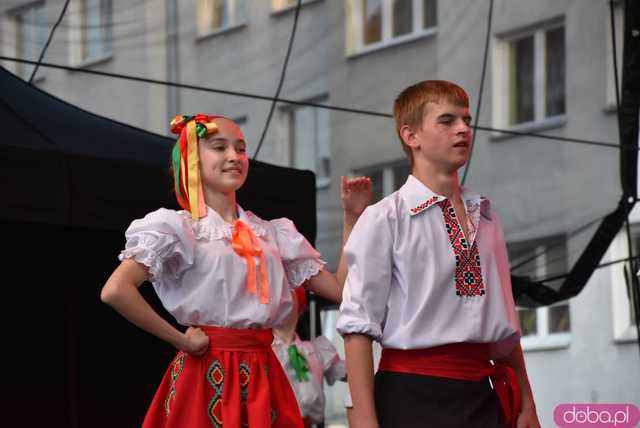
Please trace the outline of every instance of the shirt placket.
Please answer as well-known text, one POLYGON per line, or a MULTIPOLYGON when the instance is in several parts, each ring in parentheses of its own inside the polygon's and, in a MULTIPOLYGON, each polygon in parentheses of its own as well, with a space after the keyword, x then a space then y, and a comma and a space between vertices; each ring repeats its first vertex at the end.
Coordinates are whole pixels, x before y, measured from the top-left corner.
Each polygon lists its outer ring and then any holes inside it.
POLYGON ((456 294, 461 297, 467 296, 469 297, 485 295, 485 286, 483 281, 479 253, 475 236, 477 228, 474 226, 472 233, 472 242, 471 246, 465 237, 454 208, 449 199, 445 199, 437 203, 441 208, 446 229, 451 244, 455 259, 455 278, 456 294))

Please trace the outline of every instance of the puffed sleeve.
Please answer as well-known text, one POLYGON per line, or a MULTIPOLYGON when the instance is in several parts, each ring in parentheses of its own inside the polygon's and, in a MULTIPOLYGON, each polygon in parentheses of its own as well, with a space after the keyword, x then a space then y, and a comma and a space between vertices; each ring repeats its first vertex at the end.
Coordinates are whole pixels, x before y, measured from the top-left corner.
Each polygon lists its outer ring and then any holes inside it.
POLYGON ((339 356, 335 347, 326 337, 321 335, 316 337, 311 341, 315 349, 322 366, 325 379, 329 385, 333 385, 335 381, 345 379, 347 373, 345 363, 339 356))
POLYGON ((269 221, 275 229, 276 238, 281 257, 287 277, 293 288, 297 287, 310 278, 316 275, 323 269, 325 262, 320 259, 320 254, 306 239, 302 234, 298 232, 294 224, 291 220, 284 218, 269 221))
POLYGON ((124 250, 119 255, 120 260, 131 258, 149 268, 150 281, 156 285, 162 285, 178 277, 193 264, 194 257, 195 241, 193 230, 186 218, 176 211, 165 209, 160 209, 148 214, 143 218, 134 220, 125 233, 126 242, 124 250))
POLYGON ((378 341, 382 338, 382 325, 385 315, 387 301, 391 284, 392 268, 393 225, 390 216, 390 210, 379 203, 375 205, 367 207, 356 223, 345 246, 344 251, 348 265, 348 272, 343 292, 343 300, 340 307, 340 312, 336 328, 340 334, 362 334, 367 335, 378 341))

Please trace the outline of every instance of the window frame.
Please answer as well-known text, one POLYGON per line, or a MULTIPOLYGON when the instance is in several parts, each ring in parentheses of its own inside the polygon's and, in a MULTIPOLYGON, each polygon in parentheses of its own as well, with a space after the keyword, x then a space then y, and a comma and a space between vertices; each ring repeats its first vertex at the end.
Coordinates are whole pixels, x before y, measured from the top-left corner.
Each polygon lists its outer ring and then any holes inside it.
MULTIPOLYGON (((494 128, 525 132, 533 132, 560 127, 566 125, 568 112, 567 81, 567 28, 564 16, 534 26, 495 35, 492 39, 492 119, 494 128), (513 93, 510 76, 511 70, 511 52, 513 42, 527 37, 533 37, 534 51, 533 65, 534 69, 533 82, 533 106, 534 114, 532 121, 510 124, 510 111, 513 93), (565 58, 564 113, 550 116, 545 115, 546 102, 547 98, 546 89, 546 64, 545 39, 547 31, 563 28, 565 40, 565 58)), ((498 140, 511 138, 514 136, 497 132, 492 132, 492 140, 498 140)))
POLYGON ((403 35, 395 37, 393 35, 393 7, 392 0, 382 0, 381 18, 382 22, 381 37, 380 41, 368 44, 364 44, 363 39, 363 13, 362 0, 346 0, 345 5, 345 57, 351 58, 397 45, 432 36, 437 34, 439 20, 437 18, 438 10, 438 0, 433 0, 436 4, 436 14, 435 25, 425 28, 423 20, 424 16, 424 0, 412 0, 413 4, 412 11, 412 31, 403 35))
POLYGON ((398 190, 406 182, 406 178, 400 182, 396 182, 395 168, 406 166, 409 175, 411 172, 411 167, 407 158, 401 158, 392 161, 358 168, 353 170, 353 174, 359 176, 372 176, 375 174, 380 173, 382 178, 380 199, 372 200, 372 204, 377 202, 383 198, 398 190))
MULTIPOLYGON (((271 0, 271 15, 276 15, 285 14, 290 11, 295 10, 297 4, 295 2, 292 4, 279 7, 275 4, 279 1, 277 0, 271 0)), ((301 7, 304 7, 305 5, 318 2, 323 0, 302 0, 301 7)))
POLYGON ((211 22, 207 21, 208 26, 201 24, 200 15, 200 9, 205 2, 214 2, 217 0, 197 0, 196 9, 196 40, 199 41, 218 35, 223 34, 245 27, 248 23, 248 9, 247 0, 224 0, 229 8, 229 15, 228 22, 225 26, 213 27, 212 24, 212 17, 210 17, 211 22), (244 7, 244 10, 239 9, 244 7))
POLYGON ((98 18, 100 22, 100 37, 98 49, 99 51, 94 57, 89 55, 89 46, 92 42, 87 33, 88 8, 87 3, 90 0, 74 0, 70 5, 69 15, 68 40, 70 48, 69 51, 69 61, 72 66, 79 67, 85 67, 102 63, 111 60, 114 55, 114 41, 113 26, 115 9, 114 0, 99 0, 99 14, 98 18), (103 2, 109 2, 108 15, 105 17, 103 13, 103 2))
MULTIPOLYGON (((294 114, 302 109, 307 108, 311 109, 315 112, 319 107, 289 105, 280 107, 279 111, 280 121, 280 128, 276 131, 279 136, 279 140, 285 141, 285 163, 294 168, 298 168, 295 161, 295 123, 294 114)), ((322 189, 330 187, 332 176, 332 169, 334 165, 331 153, 331 137, 329 134, 327 143, 329 144, 329 171, 327 176, 319 176, 315 166, 313 171, 316 176, 316 189, 322 189)), ((314 104, 321 103, 328 101, 328 94, 323 94, 307 99, 306 101, 314 104)), ((314 162, 318 162, 317 150, 314 162)), ((328 116, 330 111, 323 109, 328 116)), ((330 125, 326 128, 330 133, 330 125)), ((329 115, 328 120, 332 120, 329 115)), ((314 151, 318 148, 314 146, 314 151)))
MULTIPOLYGON (((611 25, 610 13, 608 3, 605 22, 606 30, 606 94, 604 111, 608 113, 615 113, 617 108, 616 104, 615 83, 614 76, 611 25)), ((620 0, 614 0, 614 16, 616 31, 616 50, 617 62, 618 80, 621 92, 622 79, 623 45, 624 9, 624 3, 620 0)))
MULTIPOLYGON (((624 271, 624 267, 630 268, 629 263, 618 263, 610 267, 611 291, 612 329, 613 338, 614 342, 620 344, 634 342, 638 342, 638 335, 636 327, 631 320, 631 303, 628 299, 624 271)), ((623 259, 628 257, 628 243, 626 229, 622 228, 620 232, 616 235, 609 248, 608 255, 609 260, 616 260, 623 259)), ((640 222, 638 210, 633 210, 630 221, 634 222, 630 225, 633 235, 635 231, 640 239, 640 222)), ((638 272, 632 272, 634 276, 638 272)))
MULTIPOLYGON (((536 308, 515 308, 519 312, 522 310, 535 310, 536 316, 536 334, 521 336, 521 345, 524 352, 529 351, 559 349, 569 347, 571 340, 571 323, 567 332, 549 332, 549 308, 553 307, 566 305, 571 319, 571 301, 561 301, 548 306, 536 308)), ((548 253, 543 253, 549 245, 553 245, 559 239, 564 239, 566 244, 566 238, 562 237, 552 237, 548 240, 542 240, 529 248, 533 248, 536 254, 543 254, 534 260, 534 276, 540 278, 547 275, 546 268, 548 253)), ((518 243, 513 246, 528 247, 527 243, 518 243)))
MULTIPOLYGON (((11 36, 16 42, 11 56, 24 59, 35 61, 37 60, 43 47, 46 42, 47 33, 45 25, 46 9, 45 0, 40 0, 25 4, 8 12, 7 16, 9 20, 11 36), (30 34, 29 47, 31 55, 27 55, 27 53, 22 47, 24 44, 22 36, 25 26, 30 27, 30 34), (23 19, 27 16, 29 17, 28 22, 23 19)), ((23 63, 15 63, 13 69, 16 75, 25 80, 29 79, 33 70, 34 65, 23 63)), ((44 68, 39 68, 38 72, 34 79, 34 82, 40 82, 45 78, 46 72, 44 68)))

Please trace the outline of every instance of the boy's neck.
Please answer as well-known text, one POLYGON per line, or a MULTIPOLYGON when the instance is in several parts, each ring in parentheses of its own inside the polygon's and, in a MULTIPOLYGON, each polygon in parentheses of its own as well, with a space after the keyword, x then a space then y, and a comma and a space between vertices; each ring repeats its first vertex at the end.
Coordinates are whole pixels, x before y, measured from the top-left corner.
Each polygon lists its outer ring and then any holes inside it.
POLYGON ((455 199, 461 192, 461 190, 457 171, 452 173, 444 172, 434 172, 427 170, 418 168, 414 168, 411 174, 431 190, 436 193, 451 199, 455 199))

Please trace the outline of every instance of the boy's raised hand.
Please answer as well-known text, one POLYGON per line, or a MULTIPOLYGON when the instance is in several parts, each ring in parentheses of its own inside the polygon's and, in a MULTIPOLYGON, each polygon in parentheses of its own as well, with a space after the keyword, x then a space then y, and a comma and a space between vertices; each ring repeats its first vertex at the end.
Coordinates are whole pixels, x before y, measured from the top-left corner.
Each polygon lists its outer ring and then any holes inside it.
POLYGON ((372 192, 372 183, 370 177, 363 177, 347 178, 344 176, 341 177, 341 196, 343 208, 345 216, 351 217, 357 219, 371 202, 372 192))

